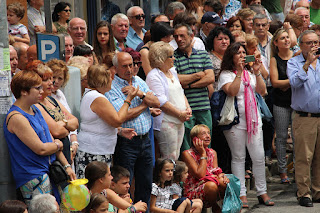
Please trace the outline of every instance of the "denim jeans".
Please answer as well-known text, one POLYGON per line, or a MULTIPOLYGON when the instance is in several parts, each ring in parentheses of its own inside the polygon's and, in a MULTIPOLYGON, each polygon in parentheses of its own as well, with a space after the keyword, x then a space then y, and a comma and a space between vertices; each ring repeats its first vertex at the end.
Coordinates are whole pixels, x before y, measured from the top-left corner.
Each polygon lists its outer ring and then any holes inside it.
POLYGON ((135 177, 135 181, 134 204, 140 200, 147 203, 149 207, 152 184, 153 162, 152 153, 152 149, 150 140, 147 134, 143 136, 136 136, 130 140, 123 137, 119 136, 118 137, 116 148, 114 156, 114 165, 118 165, 123 167, 129 170, 130 174, 130 185, 133 177, 135 177))

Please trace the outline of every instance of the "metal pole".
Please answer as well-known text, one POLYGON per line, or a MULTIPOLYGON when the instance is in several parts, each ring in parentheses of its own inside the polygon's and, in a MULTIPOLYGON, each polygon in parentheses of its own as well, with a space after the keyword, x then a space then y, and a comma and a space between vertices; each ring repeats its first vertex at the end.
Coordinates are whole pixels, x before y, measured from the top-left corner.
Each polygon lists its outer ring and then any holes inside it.
MULTIPOLYGON (((4 120, 8 110, 12 104, 12 99, 9 87, 11 79, 10 56, 9 49, 7 25, 7 19, 5 15, 1 15, 0 18, 0 83, 0 145, 0 170, 1 168, 0 177, 0 203, 5 200, 11 199, 15 199, 16 196, 15 183, 12 176, 10 163, 10 159, 7 144, 4 138, 3 126, 4 120)), ((0 14, 7 14, 6 7, 6 0, 0 0, 0 14)))
POLYGON ((48 33, 52 33, 52 24, 51 9, 50 10, 51 4, 51 0, 44 0, 44 9, 45 15, 46 31, 48 33))

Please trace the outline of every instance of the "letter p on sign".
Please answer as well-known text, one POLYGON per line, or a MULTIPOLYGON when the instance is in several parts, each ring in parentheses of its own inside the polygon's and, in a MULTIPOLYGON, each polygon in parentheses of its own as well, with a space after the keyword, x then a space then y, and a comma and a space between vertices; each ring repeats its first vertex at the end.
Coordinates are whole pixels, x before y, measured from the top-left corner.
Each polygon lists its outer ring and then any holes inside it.
POLYGON ((52 59, 59 59, 64 60, 65 44, 64 39, 64 35, 60 34, 56 35, 49 34, 45 34, 37 33, 37 53, 38 59, 44 62, 46 62, 52 59))
POLYGON ((55 43, 53 41, 49 40, 42 40, 41 43, 41 58, 46 61, 47 59, 47 55, 52 55, 56 50, 57 49, 55 43))

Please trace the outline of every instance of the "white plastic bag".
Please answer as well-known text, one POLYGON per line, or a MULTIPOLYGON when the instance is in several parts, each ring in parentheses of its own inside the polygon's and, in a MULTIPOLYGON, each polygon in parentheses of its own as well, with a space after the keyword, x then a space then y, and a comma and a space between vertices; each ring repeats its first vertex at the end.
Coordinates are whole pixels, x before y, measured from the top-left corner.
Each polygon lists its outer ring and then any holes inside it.
POLYGON ((221 118, 218 125, 228 125, 234 121, 234 119, 237 115, 237 113, 234 104, 234 97, 227 96, 224 104, 220 114, 221 118))

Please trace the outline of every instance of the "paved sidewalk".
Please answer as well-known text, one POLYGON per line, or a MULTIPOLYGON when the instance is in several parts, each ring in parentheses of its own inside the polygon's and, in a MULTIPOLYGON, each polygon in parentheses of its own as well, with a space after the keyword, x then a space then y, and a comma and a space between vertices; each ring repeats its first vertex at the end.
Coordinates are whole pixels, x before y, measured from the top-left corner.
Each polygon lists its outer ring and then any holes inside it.
MULTIPOLYGON (((249 206, 249 209, 243 209, 240 213, 320 213, 320 203, 314 203, 314 207, 301 207, 298 203, 296 196, 295 197, 296 191, 296 187, 295 183, 290 184, 280 184, 280 177, 276 175, 268 178, 268 193, 275 203, 274 206, 269 207, 259 204, 256 195, 255 189, 249 190, 247 194, 249 206)), ((289 179, 293 180, 292 175, 289 175, 289 179)))

